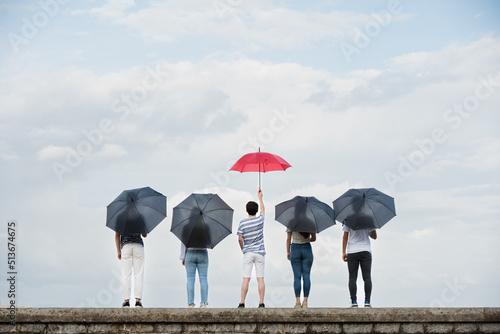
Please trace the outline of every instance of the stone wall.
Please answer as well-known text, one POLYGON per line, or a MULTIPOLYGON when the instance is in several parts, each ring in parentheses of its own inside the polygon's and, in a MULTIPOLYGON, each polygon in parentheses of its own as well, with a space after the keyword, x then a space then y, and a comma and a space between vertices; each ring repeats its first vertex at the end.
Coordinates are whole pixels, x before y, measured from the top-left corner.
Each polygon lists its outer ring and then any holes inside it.
POLYGON ((397 308, 347 309, 331 308, 287 309, 270 308, 264 309, 174 309, 163 308, 124 309, 50 308, 27 308, 15 310, 15 324, 11 324, 9 309, 1 309, 0 333, 66 333, 70 334, 91 333, 109 334, 114 333, 215 333, 219 334, 230 333, 500 333, 500 308, 397 308))

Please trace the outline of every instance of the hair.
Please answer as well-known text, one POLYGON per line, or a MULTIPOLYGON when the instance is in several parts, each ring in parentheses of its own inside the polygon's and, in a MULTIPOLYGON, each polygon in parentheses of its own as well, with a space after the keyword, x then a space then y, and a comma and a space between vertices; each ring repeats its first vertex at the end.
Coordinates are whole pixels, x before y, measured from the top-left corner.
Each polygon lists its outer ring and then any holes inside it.
POLYGON ((298 232, 306 239, 308 239, 310 237, 311 233, 302 232, 298 232))
POLYGON ((252 216, 256 215, 258 211, 259 206, 258 205, 256 202, 251 201, 247 203, 246 208, 247 213, 252 216))

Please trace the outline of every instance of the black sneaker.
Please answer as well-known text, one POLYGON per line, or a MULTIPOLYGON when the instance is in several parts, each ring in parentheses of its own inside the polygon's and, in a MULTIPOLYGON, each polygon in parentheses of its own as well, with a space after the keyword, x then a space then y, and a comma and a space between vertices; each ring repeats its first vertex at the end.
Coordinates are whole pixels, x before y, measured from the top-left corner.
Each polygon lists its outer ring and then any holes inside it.
POLYGON ((143 306, 141 302, 142 301, 136 301, 135 306, 137 308, 143 308, 143 306))
POLYGON ((122 305, 122 308, 130 308, 130 304, 129 301, 125 301, 122 305))
POLYGON ((260 303, 258 307, 259 308, 265 308, 265 304, 264 303, 260 303))
POLYGON ((245 308, 245 304, 243 303, 239 303, 238 307, 236 308, 245 308))

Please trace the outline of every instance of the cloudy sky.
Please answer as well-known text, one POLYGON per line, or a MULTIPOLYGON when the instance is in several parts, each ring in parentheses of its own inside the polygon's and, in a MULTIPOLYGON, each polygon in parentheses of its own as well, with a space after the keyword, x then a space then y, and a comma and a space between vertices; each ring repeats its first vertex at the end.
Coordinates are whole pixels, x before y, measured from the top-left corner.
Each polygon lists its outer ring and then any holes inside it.
MULTIPOLYGON (((274 220, 274 205, 298 195, 313 196, 329 204, 350 188, 374 187, 394 197, 398 215, 379 231, 379 238, 373 242, 373 305, 377 307, 461 307, 500 306, 500 245, 500 114, 500 6, 497 1, 361 1, 331 0, 306 1, 260 0, 107 1, 9 0, 0 2, 0 216, 1 266, 7 274, 7 223, 17 221, 17 304, 34 307, 120 307, 120 264, 116 256, 113 231, 105 226, 106 207, 122 190, 149 186, 167 196, 167 218, 145 239, 146 255, 144 302, 145 307, 186 307, 185 272, 178 259, 180 242, 170 231, 172 208, 192 192, 217 193, 235 210, 233 230, 245 215, 244 203, 256 199, 258 174, 227 172, 241 155, 260 149, 280 155, 293 166, 285 172, 266 173, 261 176, 266 208, 266 306, 291 308, 294 304, 290 263, 286 260, 284 227, 274 220)), ((348 307, 347 266, 341 259, 341 224, 321 232, 313 246, 314 258, 310 307, 348 307)), ((242 256, 234 232, 210 252, 209 306, 233 308, 239 304, 242 256)), ((256 282, 252 281, 247 301, 249 307, 258 306, 256 282)), ((8 304, 6 280, 2 280, 1 304, 8 304)))

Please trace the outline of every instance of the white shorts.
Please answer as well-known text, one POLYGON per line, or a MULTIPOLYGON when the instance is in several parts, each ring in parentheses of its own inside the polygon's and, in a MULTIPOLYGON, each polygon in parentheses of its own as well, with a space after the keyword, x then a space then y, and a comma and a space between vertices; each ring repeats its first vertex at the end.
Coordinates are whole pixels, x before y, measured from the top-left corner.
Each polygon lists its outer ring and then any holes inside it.
POLYGON ((252 252, 248 252, 243 255, 243 264, 242 273, 243 278, 251 278, 252 274, 252 269, 255 264, 256 278, 264 278, 265 261, 265 257, 264 255, 252 252))

